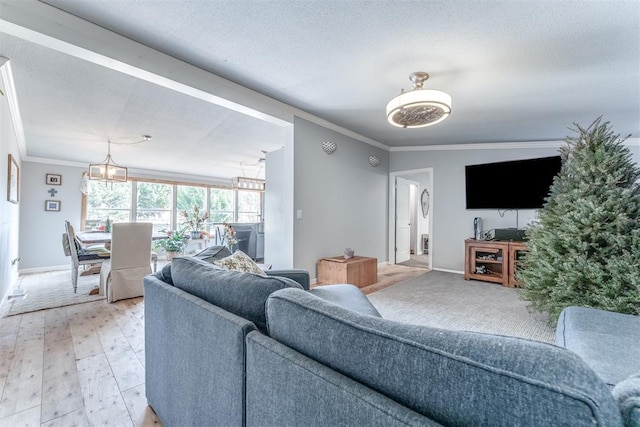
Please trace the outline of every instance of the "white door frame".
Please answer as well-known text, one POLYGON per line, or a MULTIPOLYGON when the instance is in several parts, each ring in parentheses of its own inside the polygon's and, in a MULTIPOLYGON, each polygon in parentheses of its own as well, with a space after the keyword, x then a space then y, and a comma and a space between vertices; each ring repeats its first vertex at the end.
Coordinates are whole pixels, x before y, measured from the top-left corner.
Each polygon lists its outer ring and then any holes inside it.
POLYGON ((429 268, 433 270, 433 263, 432 259, 434 246, 433 224, 434 202, 434 176, 433 167, 427 168, 390 172, 389 177, 388 220, 389 218, 388 227, 389 236, 388 241, 388 264, 396 264, 395 239, 395 208, 396 200, 395 181, 398 176, 403 177, 407 175, 420 174, 426 174, 430 176, 428 189, 430 196, 429 218, 428 229, 429 238, 428 247, 429 248, 428 255, 429 268))
POLYGON ((395 208, 394 212, 395 216, 394 229, 396 234, 396 238, 394 247, 395 259, 396 263, 410 260, 412 236, 415 238, 414 230, 416 226, 412 221, 415 212, 415 195, 418 182, 413 181, 399 176, 395 177, 396 184, 394 187, 396 191, 395 198, 395 208), (407 189, 406 198, 406 204, 402 203, 398 199, 399 194, 398 185, 406 185, 407 189), (400 238, 398 238, 399 231, 402 227, 406 232, 406 241, 403 242, 402 233, 400 238), (405 215, 403 219, 402 224, 400 218, 405 215), (413 198, 414 203, 410 203, 413 198))

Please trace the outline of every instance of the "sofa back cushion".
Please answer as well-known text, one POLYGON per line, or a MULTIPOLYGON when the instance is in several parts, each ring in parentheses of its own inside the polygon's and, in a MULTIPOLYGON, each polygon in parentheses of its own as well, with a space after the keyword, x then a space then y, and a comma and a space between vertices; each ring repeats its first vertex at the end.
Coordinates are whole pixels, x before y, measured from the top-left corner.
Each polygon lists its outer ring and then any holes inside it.
POLYGON ((612 426, 621 424, 620 411, 608 388, 580 358, 570 352, 550 344, 509 337, 459 331, 444 330, 401 323, 357 313, 322 300, 307 292, 286 288, 271 295, 267 303, 268 326, 271 337, 301 353, 357 381, 431 419, 446 425, 601 425, 612 426))
POLYGON ((260 277, 254 274, 230 270, 224 270, 210 263, 194 257, 180 257, 172 259, 171 276, 174 286, 200 298, 223 309, 253 322, 259 330, 266 332, 265 303, 269 295, 276 290, 292 287, 302 289, 298 283, 290 279, 277 276, 260 277))

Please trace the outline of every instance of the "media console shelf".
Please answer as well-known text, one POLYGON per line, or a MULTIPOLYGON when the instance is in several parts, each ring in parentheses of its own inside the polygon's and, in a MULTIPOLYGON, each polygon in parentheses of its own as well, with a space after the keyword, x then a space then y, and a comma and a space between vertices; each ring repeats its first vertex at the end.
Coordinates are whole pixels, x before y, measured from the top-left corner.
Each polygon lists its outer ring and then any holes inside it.
POLYGON ((521 257, 522 251, 526 251, 526 244, 523 242, 499 241, 489 241, 470 239, 465 240, 465 272, 464 276, 465 280, 478 280, 499 283, 507 287, 517 287, 518 284, 515 278, 515 270, 517 266, 517 262, 521 257))

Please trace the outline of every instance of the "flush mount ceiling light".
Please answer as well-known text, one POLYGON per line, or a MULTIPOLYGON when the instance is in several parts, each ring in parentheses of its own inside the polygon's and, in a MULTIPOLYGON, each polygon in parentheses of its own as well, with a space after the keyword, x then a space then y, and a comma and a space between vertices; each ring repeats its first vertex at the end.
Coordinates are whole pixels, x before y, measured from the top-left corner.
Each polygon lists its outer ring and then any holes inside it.
POLYGON ((423 89, 424 82, 429 78, 429 74, 425 72, 414 72, 409 77, 413 84, 413 89, 408 92, 401 90, 401 94, 390 101, 387 105, 386 112, 389 123, 395 126, 405 128, 418 128, 433 125, 442 121, 448 117, 451 112, 451 96, 441 91, 423 89))
MULTIPOLYGON (((108 152, 106 157, 102 163, 94 164, 89 164, 89 179, 94 180, 99 180, 105 182, 105 184, 117 182, 126 182, 128 177, 128 172, 127 168, 116 164, 113 160, 110 153, 110 148, 112 141, 108 139, 108 152)), ((139 141, 124 143, 113 143, 116 144, 135 144, 147 141, 151 139, 151 136, 147 135, 143 135, 143 139, 139 141)))

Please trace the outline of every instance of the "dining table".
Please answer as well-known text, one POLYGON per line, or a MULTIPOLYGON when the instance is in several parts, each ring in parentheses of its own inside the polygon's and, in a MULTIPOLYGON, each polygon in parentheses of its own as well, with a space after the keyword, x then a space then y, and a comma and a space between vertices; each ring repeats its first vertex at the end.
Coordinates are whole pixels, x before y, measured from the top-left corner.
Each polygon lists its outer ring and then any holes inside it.
MULTIPOLYGON (((110 249, 112 234, 111 232, 97 231, 84 231, 80 232, 75 232, 76 239, 82 247, 86 247, 90 245, 104 244, 105 248, 110 249)), ((202 239, 189 239, 187 244, 193 243, 198 244, 201 250, 205 248, 211 243, 211 238, 204 238, 202 239)), ((152 240, 157 240, 164 239, 168 237, 166 233, 159 232, 159 233, 152 233, 152 240)))

